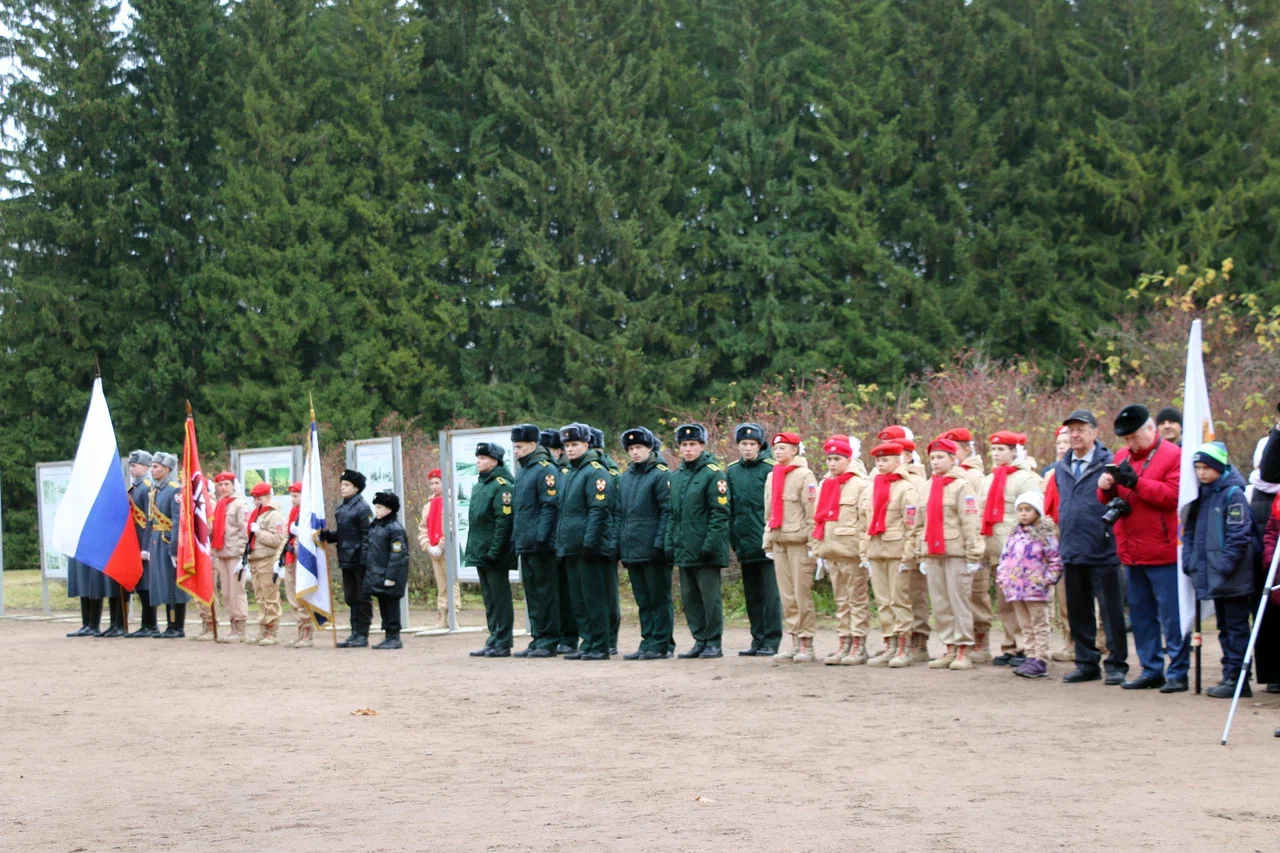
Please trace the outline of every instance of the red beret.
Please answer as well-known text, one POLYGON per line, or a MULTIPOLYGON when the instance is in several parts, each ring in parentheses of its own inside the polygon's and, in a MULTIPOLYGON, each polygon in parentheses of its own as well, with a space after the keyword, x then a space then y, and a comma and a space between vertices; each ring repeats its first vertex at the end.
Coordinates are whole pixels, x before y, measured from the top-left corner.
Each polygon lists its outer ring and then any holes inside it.
POLYGON ((438 478, 442 479, 442 474, 441 469, 437 468, 428 472, 428 479, 438 478))
POLYGON ((852 458, 853 453, 851 444, 847 436, 843 435, 833 435, 827 439, 823 446, 824 453, 828 455, 834 454, 843 456, 847 458, 852 458))
POLYGON ((989 436, 988 440, 989 444, 1010 446, 1025 445, 1027 440, 1026 436, 1022 434, 1009 431, 1001 431, 989 436))
POLYGON ((1069 427, 1063 425, 1058 428, 1055 433, 1055 439, 1069 432, 1069 427))
POLYGON ((969 429, 961 427, 948 430, 940 435, 939 438, 943 438, 951 440, 958 443, 968 443, 973 441, 973 436, 969 429))
POLYGON ((775 446, 782 443, 798 446, 802 444, 802 440, 798 434, 793 432, 781 432, 774 435, 771 443, 775 446))
POLYGON ((872 457, 899 456, 905 451, 900 443, 890 441, 875 446, 870 452, 872 457))
POLYGON ((931 454, 936 451, 944 452, 953 455, 958 455, 958 446, 955 441, 949 438, 939 437, 929 444, 928 450, 931 454))
POLYGON ((877 438, 882 441, 894 441, 906 438, 906 431, 902 426, 892 425, 885 428, 878 434, 877 438))
POLYGON ((214 477, 214 482, 235 482, 235 475, 229 471, 222 471, 214 477))
POLYGON ((895 441, 902 447, 903 451, 909 453, 916 450, 917 445, 913 440, 902 438, 895 441))
POLYGON ((300 480, 291 484, 288 489, 288 493, 295 493, 300 494, 302 491, 302 484, 300 480))
POLYGON ((272 490, 269 484, 264 482, 260 482, 251 488, 250 494, 255 497, 262 496, 266 496, 272 494, 272 490))

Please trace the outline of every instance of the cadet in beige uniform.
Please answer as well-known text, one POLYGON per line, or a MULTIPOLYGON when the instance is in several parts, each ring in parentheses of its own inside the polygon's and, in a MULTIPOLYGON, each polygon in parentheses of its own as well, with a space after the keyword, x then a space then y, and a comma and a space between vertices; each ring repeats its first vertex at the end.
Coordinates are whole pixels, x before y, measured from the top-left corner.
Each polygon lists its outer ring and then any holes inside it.
POLYGON ((877 472, 870 487, 863 490, 860 503, 863 536, 861 550, 864 562, 870 573, 877 601, 884 642, 883 650, 868 662, 874 666, 904 667, 913 662, 911 643, 913 621, 911 577, 919 574, 913 530, 917 514, 917 482, 905 472, 903 463, 904 447, 897 441, 888 441, 872 449, 877 472))
MULTIPOLYGON (((907 572, 912 614, 912 625, 910 643, 912 662, 928 663, 929 659, 928 642, 931 631, 929 619, 931 610, 929 598, 928 583, 921 563, 920 570, 907 572)), ((917 446, 910 428, 892 424, 878 434, 879 441, 898 443, 902 448, 901 465, 897 471, 914 485, 917 496, 922 495, 927 484, 928 476, 915 451, 917 446)), ((915 559, 922 559, 917 551, 915 559)))
MULTIPOLYGON (((984 568, 990 575, 998 569, 1005 542, 1018 524, 1015 503, 1017 497, 1029 492, 1041 492, 1042 481, 1034 469, 1034 461, 1027 457, 1024 450, 1019 459, 1019 448, 1025 448, 1026 435, 1009 431, 1001 431, 988 438, 993 469, 984 478, 978 492, 981 522, 980 531, 986 542, 984 568)), ((1006 600, 1003 589, 997 584, 997 606, 1004 633, 1000 654, 991 663, 1000 666, 1020 666, 1026 661, 1026 636, 1012 604, 1006 600)))
POLYGON ((973 577, 981 567, 985 543, 979 532, 979 518, 976 495, 957 462, 958 445, 950 439, 935 439, 929 446, 930 465, 933 472, 927 496, 923 503, 920 522, 915 531, 917 547, 923 555, 938 632, 948 650, 944 656, 928 663, 930 669, 968 670, 974 668, 969 656, 974 640, 971 589, 973 577))
POLYGON ((862 534, 859 509, 861 496, 868 484, 865 468, 854 457, 853 440, 843 435, 833 435, 823 444, 828 472, 821 482, 815 511, 810 549, 818 560, 819 570, 830 575, 837 609, 836 616, 841 646, 825 658, 826 665, 855 665, 866 662, 865 639, 869 621, 868 598, 868 573, 859 557, 862 534))
MULTIPOLYGON (((215 477, 217 503, 211 529, 211 546, 213 567, 217 589, 221 591, 222 611, 229 617, 231 628, 230 634, 218 638, 221 643, 239 643, 244 641, 248 611, 245 572, 240 568, 248 536, 247 513, 243 498, 234 494, 234 473, 224 470, 215 477)), ((213 639, 212 611, 207 605, 200 604, 203 629, 197 640, 213 639)))
MULTIPOLYGON (((973 579, 971 603, 973 614, 975 641, 969 657, 973 663, 990 662, 989 635, 993 620, 991 601, 992 570, 984 563, 973 579)), ((983 460, 977 449, 977 445, 973 435, 967 428, 959 427, 944 432, 938 437, 950 439, 957 444, 959 465, 974 491, 975 496, 982 492, 982 484, 985 474, 983 460)))
POLYGON ((271 502, 272 490, 266 482, 260 482, 252 488, 250 494, 254 498, 255 508, 249 518, 249 547, 248 562, 252 578, 255 597, 259 610, 259 634, 255 641, 258 646, 272 646, 277 644, 276 634, 281 611, 278 558, 287 540, 287 535, 284 518, 271 502))
POLYGON ((811 593, 816 563, 809 551, 808 540, 816 507, 817 488, 816 479, 800 451, 801 439, 796 433, 783 432, 773 436, 772 445, 775 464, 766 479, 764 491, 766 521, 762 544, 766 553, 772 553, 782 603, 784 627, 792 637, 792 649, 776 654, 775 661, 805 663, 815 661, 813 641, 816 624, 816 613, 811 593))

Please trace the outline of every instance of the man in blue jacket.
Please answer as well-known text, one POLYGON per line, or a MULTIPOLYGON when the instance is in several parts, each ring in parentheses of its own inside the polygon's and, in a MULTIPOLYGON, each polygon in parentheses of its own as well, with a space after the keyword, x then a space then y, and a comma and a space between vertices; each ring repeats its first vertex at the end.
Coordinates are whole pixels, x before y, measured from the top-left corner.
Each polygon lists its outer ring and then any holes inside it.
POLYGON ((1078 683, 1102 679, 1101 655, 1096 646, 1097 630, 1094 612, 1094 600, 1098 603, 1110 649, 1105 662, 1107 685, 1123 684, 1128 668, 1128 642, 1124 622, 1120 567, 1112 528, 1102 519, 1107 507, 1096 500, 1098 481, 1113 455, 1098 439, 1097 419, 1088 410, 1076 410, 1065 421, 1070 447, 1049 473, 1055 477, 1059 500, 1060 551, 1064 567, 1064 580, 1070 629, 1074 638, 1076 669, 1063 677, 1065 683, 1078 683))
MULTIPOLYGON (((1250 633, 1249 620, 1254 589, 1252 565, 1255 534, 1253 517, 1245 495, 1246 481, 1229 463, 1225 446, 1217 441, 1200 445, 1193 459, 1199 484, 1198 498, 1190 504, 1183 532, 1183 572, 1193 578, 1198 600, 1213 599, 1215 607, 1222 655, 1222 678, 1219 684, 1205 691, 1211 698, 1232 698, 1242 668, 1250 633)), ((1241 696, 1252 697, 1246 672, 1241 696)))

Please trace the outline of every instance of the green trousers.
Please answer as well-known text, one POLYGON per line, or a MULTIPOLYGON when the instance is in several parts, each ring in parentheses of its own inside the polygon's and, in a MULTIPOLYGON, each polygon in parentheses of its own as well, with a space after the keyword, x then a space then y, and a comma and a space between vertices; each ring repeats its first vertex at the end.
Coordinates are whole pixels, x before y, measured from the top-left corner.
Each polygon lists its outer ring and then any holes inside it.
POLYGON ((486 645, 501 649, 510 649, 514 643, 512 634, 514 617, 512 596, 508 572, 506 568, 491 569, 477 568, 489 635, 486 645))
POLYGON ((612 559, 577 556, 565 557, 571 600, 581 640, 579 648, 584 653, 609 654, 609 611, 606 574, 615 565, 612 559))
POLYGON ((782 636, 782 609, 774 564, 771 560, 747 563, 742 566, 742 578, 747 611, 752 638, 752 649, 767 648, 777 651, 780 645, 782 636))
POLYGON ((570 558, 557 557, 555 566, 558 594, 559 628, 560 632, 559 644, 577 650, 579 641, 579 632, 573 604, 573 597, 571 593, 567 563, 570 558))
POLYGON ((621 619, 618 571, 618 564, 616 560, 610 560, 605 576, 608 611, 609 641, 611 650, 617 648, 621 619))
POLYGON ((628 570, 634 596, 638 606, 642 640, 638 650, 665 654, 673 645, 673 630, 674 614, 672 596, 672 569, 663 562, 651 562, 631 565, 628 570))
POLYGON ((688 568, 680 567, 681 592, 688 626, 696 642, 720 644, 723 628, 723 607, 721 593, 721 569, 717 567, 702 567, 688 568))
POLYGON ((555 555, 550 553, 528 553, 520 556, 521 576, 524 588, 531 635, 530 648, 554 651, 560 640, 561 633, 560 624, 559 590, 555 555))

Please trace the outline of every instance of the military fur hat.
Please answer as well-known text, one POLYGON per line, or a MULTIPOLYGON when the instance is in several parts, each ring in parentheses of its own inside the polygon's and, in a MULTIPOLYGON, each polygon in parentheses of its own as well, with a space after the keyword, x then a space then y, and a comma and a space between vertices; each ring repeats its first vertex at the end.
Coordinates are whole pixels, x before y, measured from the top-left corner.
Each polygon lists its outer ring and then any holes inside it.
POLYGON ((591 437, 590 428, 584 424, 578 423, 572 423, 565 426, 560 429, 560 436, 562 443, 574 441, 585 442, 589 442, 591 437))
POLYGON ((537 425, 527 423, 518 425, 512 428, 511 433, 511 440, 514 442, 522 442, 539 443, 540 433, 537 425))
POLYGON ((356 490, 362 492, 366 486, 367 480, 364 474, 354 470, 348 469, 343 472, 339 480, 348 482, 354 486, 356 490))
POLYGON ((159 464, 172 470, 176 470, 178 466, 177 458, 172 454, 160 451, 151 454, 151 462, 154 464, 159 464))
POLYGON ((495 443, 485 442, 481 442, 477 444, 475 454, 477 457, 486 456, 495 460, 500 464, 505 460, 505 451, 503 447, 495 443))
POLYGON ((676 434, 676 440, 677 444, 687 441, 695 441, 704 444, 708 443, 708 434, 706 429, 703 425, 694 423, 695 424, 684 424, 677 427, 676 434))
POLYGON ((1127 436, 1136 432, 1145 425, 1150 418, 1149 410, 1141 404, 1131 404, 1123 408, 1117 415, 1114 421, 1114 431, 1117 436, 1122 437, 1127 436))
POLYGON ((393 515, 398 513, 401 504, 398 496, 393 492, 378 492, 372 500, 372 505, 380 505, 389 509, 393 515))
POLYGON ((635 445, 641 445, 651 449, 658 449, 659 443, 655 435, 646 427, 641 426, 627 430, 623 433, 621 441, 622 448, 626 450, 635 445))
POLYGON ((559 431, 551 429, 542 429, 540 433, 539 443, 544 447, 550 449, 562 449, 562 443, 559 431))
POLYGON ((132 464, 150 465, 152 461, 152 455, 148 452, 144 450, 136 450, 129 453, 128 462, 132 464))
POLYGON ((590 431, 591 438, 588 443, 590 449, 604 449, 604 434, 602 430, 592 427, 591 426, 590 431))
POLYGON ((765 432, 762 426, 756 423, 744 423, 736 427, 734 434, 734 444, 746 440, 751 440, 755 441, 763 447, 765 446, 765 432))

